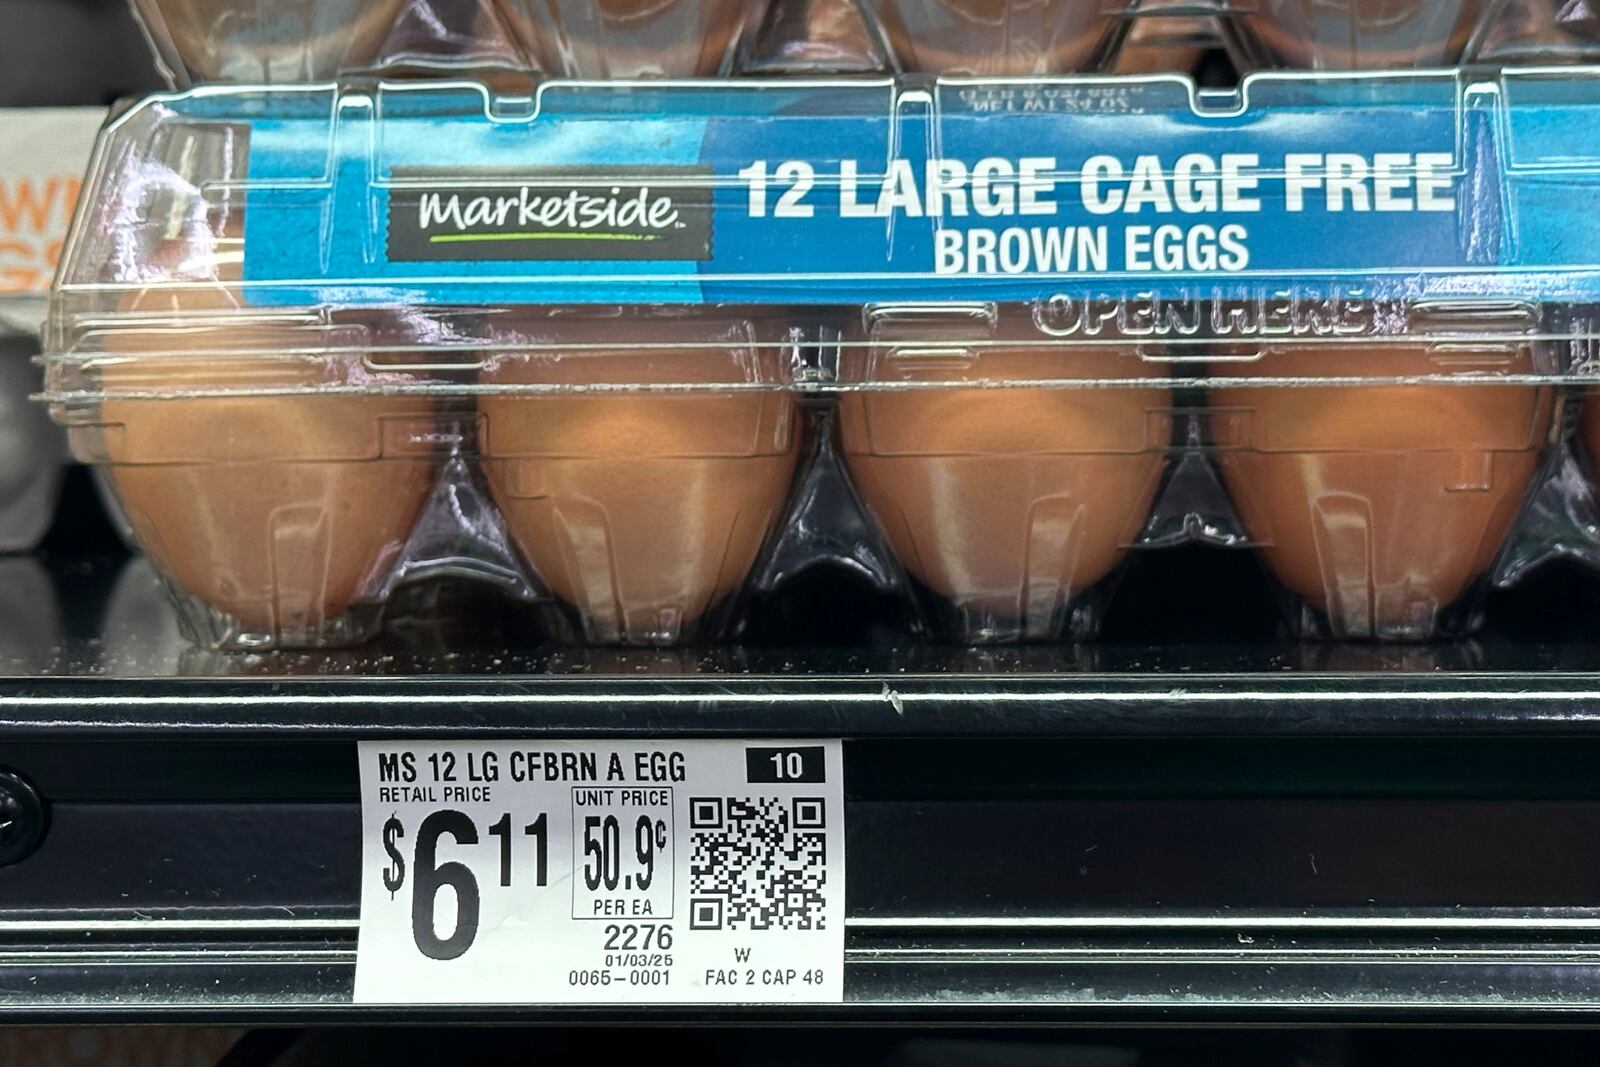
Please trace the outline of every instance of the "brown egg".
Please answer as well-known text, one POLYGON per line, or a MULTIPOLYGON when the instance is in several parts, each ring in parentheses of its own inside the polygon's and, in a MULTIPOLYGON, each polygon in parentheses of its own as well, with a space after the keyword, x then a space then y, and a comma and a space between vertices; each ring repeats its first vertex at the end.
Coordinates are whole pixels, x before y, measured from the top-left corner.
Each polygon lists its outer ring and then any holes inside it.
POLYGON ((1480 61, 1504 64, 1592 63, 1600 58, 1600 9, 1591 3, 1574 3, 1570 0, 1514 0, 1503 6, 1495 17, 1476 56, 1480 61))
MULTIPOLYGON (((1146 518, 1164 468, 1170 433, 1170 394, 1164 389, 1131 387, 1092 389, 1041 386, 1025 388, 940 388, 846 393, 840 400, 841 445, 856 487, 909 574, 956 609, 962 640, 981 642, 1058 638, 1068 609, 1115 568, 1146 518)), ((1039 330, 1027 308, 1007 307, 987 329, 974 323, 927 326, 879 324, 870 346, 846 350, 848 379, 869 382, 943 383, 1157 377, 1164 371, 1139 359, 1131 344, 1106 347, 1053 340, 1039 330)))
MULTIPOLYGON (((1327 618, 1331 635, 1340 638, 1423 639, 1436 635, 1441 616, 1492 564, 1525 500, 1553 419, 1552 389, 1525 385, 1364 385, 1323 387, 1218 387, 1208 401, 1221 471, 1242 520, 1269 568, 1289 590, 1327 618)), ((1531 374, 1534 358, 1529 348, 1431 355, 1425 347, 1375 341, 1370 347, 1321 346, 1275 349, 1254 363, 1213 365, 1213 372, 1230 376, 1351 377, 1440 375, 1458 371, 1531 374)))
POLYGON ((769 0, 496 0, 508 25, 547 73, 578 78, 705 77, 726 72, 741 36, 755 29, 769 0))
POLYGON ((1236 61, 1244 71, 1262 66, 1301 69, 1350 70, 1410 69, 1451 66, 1459 62, 1481 18, 1492 6, 1491 0, 1262 0, 1242 8, 1233 21, 1236 61))
MULTIPOLYGON (((417 425, 427 425, 433 404, 423 398, 311 393, 319 386, 374 377, 357 356, 281 358, 285 350, 316 346, 315 324, 244 324, 228 313, 245 311, 231 282, 239 279, 240 246, 236 243, 199 269, 221 279, 216 285, 174 289, 156 282, 127 296, 122 313, 147 317, 145 328, 107 343, 108 359, 94 371, 107 396, 100 407, 102 461, 109 465, 110 482, 139 542, 168 581, 229 620, 203 630, 232 645, 312 645, 357 638, 340 617, 377 583, 401 549, 433 484, 434 463, 414 455, 389 456, 417 425), (305 390, 305 395, 182 397, 183 390, 305 390), (154 399, 117 398, 133 391, 175 394, 154 399)), ((167 277, 182 276, 196 263, 191 250, 170 244, 156 256, 167 277)))
POLYGON ((765 20, 751 57, 752 72, 762 74, 773 72, 806 74, 825 73, 882 73, 888 69, 888 61, 867 22, 858 0, 786 0, 775 8, 775 18, 765 20))
POLYGON ((1600 397, 1592 396, 1583 400, 1580 406, 1578 429, 1579 442, 1589 461, 1591 472, 1600 472, 1600 397))
POLYGON ((1113 71, 1122 75, 1173 74, 1196 74, 1208 50, 1215 41, 1215 29, 1210 18, 1158 15, 1132 18, 1126 36, 1117 51, 1113 71))
POLYGON ((408 0, 301 0, 292 3, 279 0, 134 0, 135 8, 167 62, 176 64, 190 81, 250 81, 291 82, 329 79, 342 70, 357 69, 373 61, 408 0))
POLYGON ((776 324, 708 310, 703 317, 529 317, 517 325, 512 344, 527 348, 497 356, 480 375, 484 385, 615 386, 730 385, 742 391, 631 391, 488 395, 481 398, 484 466, 500 511, 527 559, 556 596, 575 608, 590 641, 611 644, 667 644, 714 635, 704 620, 741 588, 786 500, 798 458, 798 427, 793 393, 779 391, 788 379, 786 359, 776 324))
POLYGON ((527 96, 533 92, 539 76, 532 58, 521 48, 491 0, 402 0, 399 16, 383 38, 370 66, 380 70, 385 79, 399 80, 452 78, 479 81, 498 94, 527 96))
POLYGON ((1116 30, 1116 19, 1098 4, 1081 0, 865 0, 869 11, 875 16, 902 70, 953 75, 995 76, 1067 73, 1093 69, 1116 30))

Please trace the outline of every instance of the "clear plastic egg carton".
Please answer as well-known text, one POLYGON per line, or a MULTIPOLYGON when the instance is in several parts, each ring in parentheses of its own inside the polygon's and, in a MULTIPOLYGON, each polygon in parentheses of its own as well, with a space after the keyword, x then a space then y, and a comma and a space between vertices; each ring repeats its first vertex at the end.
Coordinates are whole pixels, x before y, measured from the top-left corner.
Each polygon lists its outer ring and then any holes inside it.
POLYGON ((191 638, 221 648, 336 645, 370 638, 395 591, 424 576, 483 581, 542 608, 528 641, 556 637, 591 645, 676 645, 737 634, 750 601, 815 566, 841 566, 905 601, 930 636, 972 644, 1090 637, 1130 554, 1195 542, 1255 553, 1285 592, 1286 617, 1306 635, 1415 640, 1474 626, 1483 590, 1554 554, 1583 552, 1579 396, 1590 375, 1599 219, 1579 209, 1600 186, 1600 74, 1573 68, 1375 78, 1259 74, 1232 110, 1198 98, 1185 78, 956 79, 926 84, 881 77, 678 83, 547 83, 533 96, 497 93, 481 83, 372 82, 168 93, 127 111, 102 140, 50 313, 46 395, 80 458, 97 466, 179 606, 191 638))
POLYGON ((1133 555, 1191 543, 1254 554, 1282 591, 1286 624, 1301 636, 1414 641, 1473 629, 1488 591, 1559 555, 1600 561, 1588 468, 1600 247, 1600 79, 1568 18, 1524 5, 832 0, 583 3, 462 0, 318 7, 141 0, 144 19, 179 80, 251 77, 290 85, 207 85, 136 104, 102 138, 51 306, 45 396, 80 459, 94 464, 201 645, 252 649, 357 644, 374 635, 396 595, 424 578, 486 583, 534 606, 527 641, 673 646, 737 637, 753 603, 816 567, 838 567, 903 602, 918 634, 969 645, 1090 638, 1133 555), (1248 76, 1239 86, 1210 75, 1224 50, 1248 76))

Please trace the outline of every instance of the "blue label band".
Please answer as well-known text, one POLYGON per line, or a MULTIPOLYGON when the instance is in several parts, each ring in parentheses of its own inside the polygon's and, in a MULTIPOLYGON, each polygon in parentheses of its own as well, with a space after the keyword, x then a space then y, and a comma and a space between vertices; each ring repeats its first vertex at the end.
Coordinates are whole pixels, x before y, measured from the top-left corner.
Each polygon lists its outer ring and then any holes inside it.
POLYGON ((748 303, 849 305, 892 301, 1181 299, 1199 294, 1237 300, 1300 292, 1309 299, 1586 301, 1599 298, 1600 71, 1571 69, 1509 72, 1485 83, 1450 74, 1370 77, 1283 76, 1252 79, 1237 99, 1199 99, 1182 79, 945 82, 913 89, 883 81, 633 85, 548 84, 534 101, 495 100, 477 86, 384 85, 372 90, 231 90, 165 99, 187 118, 247 126, 245 293, 252 304, 748 303))

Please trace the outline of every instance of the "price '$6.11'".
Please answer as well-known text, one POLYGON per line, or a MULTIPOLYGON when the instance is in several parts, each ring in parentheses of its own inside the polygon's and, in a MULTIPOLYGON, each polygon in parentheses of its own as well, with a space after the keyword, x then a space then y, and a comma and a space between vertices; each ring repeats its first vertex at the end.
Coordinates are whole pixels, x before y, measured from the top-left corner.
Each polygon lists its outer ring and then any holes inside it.
POLYGON ((361 744, 364 836, 362 916, 355 999, 382 1003, 827 1002, 842 999, 843 899, 842 769, 838 742, 685 741, 617 743, 361 744))

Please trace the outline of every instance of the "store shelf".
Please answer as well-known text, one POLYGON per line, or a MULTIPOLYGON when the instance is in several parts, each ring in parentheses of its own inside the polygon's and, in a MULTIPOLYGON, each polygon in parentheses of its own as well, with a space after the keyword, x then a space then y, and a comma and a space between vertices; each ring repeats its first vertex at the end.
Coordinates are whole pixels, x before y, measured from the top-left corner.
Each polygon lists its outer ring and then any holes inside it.
POLYGON ((932 1020, 1188 1018, 1257 1020, 1521 1018, 1600 1008, 1600 911, 1592 906, 1600 865, 1590 844, 1600 831, 1600 790, 1588 776, 1600 748, 1588 740, 1435 744, 1308 741, 1197 742, 881 739, 846 743, 849 892, 845 1006, 795 1009, 358 1009, 351 1006, 360 846, 352 745, 346 740, 273 736, 256 725, 181 744, 167 731, 8 743, 5 754, 55 799, 45 847, 0 875, 0 1018, 142 1017, 231 1020, 534 1018, 691 1016, 721 1019, 918 1018, 932 1020))
POLYGON ((363 652, 251 656, 201 654, 180 641, 143 563, 57 539, 42 557, 0 562, 17 600, 0 623, 0 765, 25 773, 49 802, 49 830, 36 853, 0 870, 0 1021, 51 1019, 356 1020, 556 1019, 1196 1021, 1589 1020, 1600 1000, 1600 645, 1552 638, 1572 621, 1542 608, 1548 589, 1519 593, 1473 643, 1412 648, 1298 646, 1221 615, 1212 640, 1112 641, 1094 647, 980 651, 915 648, 903 635, 792 647, 763 639, 738 648, 688 653, 514 649, 514 608, 453 603, 449 628, 397 622, 381 645, 363 652), (802 1008, 370 1008, 351 1004, 360 874, 356 738, 509 738, 844 737, 849 876, 845 1004, 802 1008))

